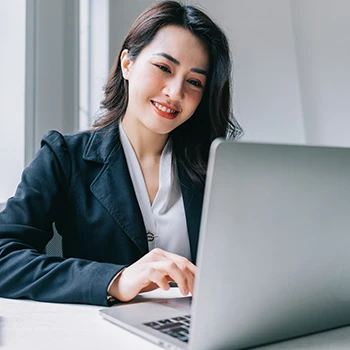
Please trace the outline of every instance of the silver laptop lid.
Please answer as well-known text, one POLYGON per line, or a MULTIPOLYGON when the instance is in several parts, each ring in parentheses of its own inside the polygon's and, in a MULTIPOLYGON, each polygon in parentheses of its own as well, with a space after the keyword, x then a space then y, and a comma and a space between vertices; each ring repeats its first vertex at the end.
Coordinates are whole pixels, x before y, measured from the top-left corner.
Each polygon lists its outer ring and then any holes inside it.
POLYGON ((198 257, 199 273, 196 279, 196 293, 194 297, 190 342, 190 350, 229 349, 253 346, 343 325, 350 322, 350 149, 239 143, 231 141, 215 140, 211 148, 202 218, 198 257))

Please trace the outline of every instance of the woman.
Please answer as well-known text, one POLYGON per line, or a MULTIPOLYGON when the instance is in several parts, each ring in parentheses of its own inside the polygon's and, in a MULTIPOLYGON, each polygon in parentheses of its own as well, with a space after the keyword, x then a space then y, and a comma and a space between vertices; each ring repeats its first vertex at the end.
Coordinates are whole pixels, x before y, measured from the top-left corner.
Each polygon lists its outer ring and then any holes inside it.
POLYGON ((96 121, 92 130, 64 136, 53 130, 42 139, 42 147, 31 164, 24 172, 16 193, 0 216, 0 297, 27 298, 44 301, 106 305, 115 300, 128 301, 141 292, 159 288, 168 289, 170 280, 176 282, 184 295, 192 293, 196 271, 195 266, 204 183, 210 143, 218 136, 235 136, 241 131, 230 117, 230 84, 231 66, 229 50, 225 35, 202 11, 190 6, 183 6, 175 1, 163 1, 152 6, 136 19, 125 39, 108 79, 102 104, 103 116, 96 121), (53 222, 62 237, 64 258, 42 254, 53 234, 53 222))

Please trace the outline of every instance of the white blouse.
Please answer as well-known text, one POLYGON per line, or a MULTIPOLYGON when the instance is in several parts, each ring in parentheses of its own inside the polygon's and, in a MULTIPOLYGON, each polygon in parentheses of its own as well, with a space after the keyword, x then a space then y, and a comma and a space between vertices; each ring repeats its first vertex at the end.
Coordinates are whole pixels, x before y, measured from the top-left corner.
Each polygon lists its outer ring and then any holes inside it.
POLYGON ((175 168, 173 172, 172 161, 171 142, 169 140, 164 148, 160 158, 159 175, 159 186, 158 191, 151 206, 141 167, 133 148, 120 122, 119 126, 121 143, 124 150, 129 171, 146 229, 148 241, 149 251, 157 247, 169 252, 177 254, 191 260, 191 254, 185 214, 183 200, 179 181, 175 168))

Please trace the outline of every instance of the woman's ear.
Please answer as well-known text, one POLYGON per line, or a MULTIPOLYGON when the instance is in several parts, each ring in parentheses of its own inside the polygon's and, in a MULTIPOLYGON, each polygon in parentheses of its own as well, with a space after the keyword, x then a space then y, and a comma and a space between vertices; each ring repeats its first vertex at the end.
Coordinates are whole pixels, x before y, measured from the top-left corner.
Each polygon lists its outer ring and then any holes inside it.
POLYGON ((127 49, 124 49, 121 54, 120 58, 121 62, 121 66, 123 78, 126 80, 128 80, 130 70, 132 63, 132 62, 129 58, 127 49))

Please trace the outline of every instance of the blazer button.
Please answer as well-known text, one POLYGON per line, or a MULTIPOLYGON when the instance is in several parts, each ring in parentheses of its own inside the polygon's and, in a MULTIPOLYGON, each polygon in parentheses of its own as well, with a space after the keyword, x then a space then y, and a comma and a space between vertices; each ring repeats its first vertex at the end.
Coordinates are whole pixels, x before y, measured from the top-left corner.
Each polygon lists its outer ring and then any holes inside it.
POLYGON ((147 234, 147 241, 150 242, 155 241, 153 240, 159 236, 154 235, 153 233, 148 231, 147 234))

